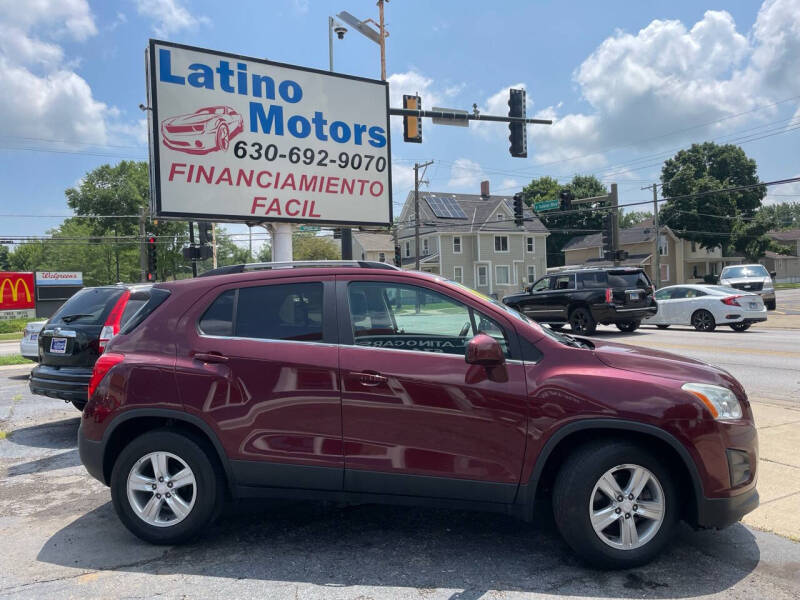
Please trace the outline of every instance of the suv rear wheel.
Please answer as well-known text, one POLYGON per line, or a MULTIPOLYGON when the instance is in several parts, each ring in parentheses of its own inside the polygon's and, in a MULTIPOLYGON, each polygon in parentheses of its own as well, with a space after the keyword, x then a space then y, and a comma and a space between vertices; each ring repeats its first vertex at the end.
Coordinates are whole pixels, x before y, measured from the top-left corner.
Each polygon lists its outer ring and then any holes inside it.
POLYGON ((639 328, 640 324, 640 321, 625 321, 623 322, 619 322, 615 323, 616 327, 622 332, 632 332, 639 328))
POLYGON ((597 323, 596 322, 588 309, 583 307, 578 307, 573 309, 569 316, 569 322, 573 333, 581 335, 592 335, 596 330, 597 323))
POLYGON ((557 476, 552 499, 555 521, 563 537, 573 550, 591 564, 603 568, 630 568, 644 564, 651 560, 662 550, 674 531, 677 520, 677 498, 675 488, 669 473, 647 450, 637 445, 620 441, 604 441, 585 445, 574 452, 562 466, 557 476))
POLYGON ((130 442, 119 455, 112 470, 111 487, 113 505, 121 521, 134 535, 148 542, 159 544, 175 544, 184 542, 196 536, 216 518, 221 510, 224 498, 223 478, 214 460, 197 440, 183 434, 166 430, 157 430, 146 433, 130 442))

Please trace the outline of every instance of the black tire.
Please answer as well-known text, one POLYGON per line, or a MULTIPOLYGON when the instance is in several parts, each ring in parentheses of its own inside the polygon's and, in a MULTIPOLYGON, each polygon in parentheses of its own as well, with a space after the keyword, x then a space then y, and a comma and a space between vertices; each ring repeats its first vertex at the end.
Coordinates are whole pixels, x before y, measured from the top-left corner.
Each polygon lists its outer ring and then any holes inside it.
MULTIPOLYGON (((678 519, 678 499, 677 490, 670 474, 659 461, 646 448, 620 440, 607 440, 587 444, 579 448, 569 456, 557 474, 552 497, 554 517, 557 526, 568 545, 581 557, 595 567, 610 569, 624 569, 639 566, 649 562, 661 552, 674 533, 678 519), (619 465, 637 465, 649 470, 659 483, 663 494, 664 504, 663 519, 656 533, 640 547, 631 549, 617 549, 606 543, 594 529, 591 522, 590 509, 594 487, 606 472, 619 465)), ((609 527, 618 526, 612 523, 609 527)))
POLYGON ((87 401, 72 400, 71 402, 75 408, 81 412, 83 412, 84 409, 87 403, 87 401))
POLYGON ((592 335, 596 330, 597 324, 590 312, 587 308, 581 307, 577 307, 570 312, 569 319, 570 326, 573 333, 579 335, 592 335))
POLYGON ((564 325, 563 323, 548 323, 549 327, 553 330, 557 331, 561 331, 563 329, 564 325))
POLYGON ((124 447, 114 463, 110 485, 113 505, 118 516, 127 529, 142 540, 155 544, 179 544, 191 540, 212 524, 222 510, 225 496, 224 476, 215 457, 202 441, 184 433, 162 429, 145 433, 124 447), (138 460, 150 453, 158 451, 172 453, 188 465, 195 477, 196 494, 194 502, 187 516, 174 525, 161 527, 147 523, 135 513, 127 494, 127 482, 129 474, 138 460))
POLYGON ((694 312, 691 318, 691 324, 697 331, 710 332, 714 331, 716 327, 716 323, 712 314, 708 311, 704 309, 701 309, 694 312))
POLYGON ((668 324, 659 324, 658 323, 657 328, 664 330, 670 327, 670 325, 668 324))
POLYGON ((218 127, 216 135, 216 148, 221 151, 226 152, 230 145, 230 140, 229 129, 226 124, 222 123, 218 127))
POLYGON ((766 308, 771 311, 776 309, 776 302, 777 301, 774 300, 770 301, 766 301, 765 304, 766 308))
POLYGON ((622 332, 632 332, 638 329, 640 325, 641 321, 625 321, 623 322, 619 322, 615 323, 616 327, 622 332))
POLYGON ((737 332, 743 332, 747 330, 751 327, 752 323, 735 323, 730 325, 731 329, 732 329, 737 332))

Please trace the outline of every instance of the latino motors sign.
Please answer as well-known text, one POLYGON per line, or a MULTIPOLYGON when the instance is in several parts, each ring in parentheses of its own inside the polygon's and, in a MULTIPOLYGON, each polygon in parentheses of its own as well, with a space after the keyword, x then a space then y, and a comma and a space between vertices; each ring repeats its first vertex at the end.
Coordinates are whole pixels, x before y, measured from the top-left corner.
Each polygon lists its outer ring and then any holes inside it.
POLYGON ((148 96, 150 104, 150 148, 154 212, 162 217, 199 218, 220 221, 279 221, 387 225, 392 221, 391 168, 387 83, 181 45, 151 40, 148 51, 148 96))
POLYGON ((30 272, 0 272, 0 311, 33 309, 35 307, 34 284, 34 274, 30 272))

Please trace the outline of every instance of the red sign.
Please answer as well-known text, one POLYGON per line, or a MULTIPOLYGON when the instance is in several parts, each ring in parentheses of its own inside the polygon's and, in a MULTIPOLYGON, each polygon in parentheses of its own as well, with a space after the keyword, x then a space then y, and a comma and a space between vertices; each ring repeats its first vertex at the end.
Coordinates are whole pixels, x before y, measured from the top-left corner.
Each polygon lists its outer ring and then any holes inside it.
POLYGON ((34 289, 34 274, 31 272, 0 272, 0 311, 5 310, 14 310, 31 309, 35 308, 34 289))

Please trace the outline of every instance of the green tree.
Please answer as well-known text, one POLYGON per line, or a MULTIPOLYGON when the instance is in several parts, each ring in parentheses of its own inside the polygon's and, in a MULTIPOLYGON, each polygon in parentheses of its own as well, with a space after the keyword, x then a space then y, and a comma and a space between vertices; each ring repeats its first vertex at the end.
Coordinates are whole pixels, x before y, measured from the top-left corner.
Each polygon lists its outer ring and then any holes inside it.
POLYGON ((778 230, 800 228, 800 203, 796 202, 784 203, 768 205, 763 206, 759 209, 758 214, 771 219, 778 230))
POLYGON ((767 190, 763 185, 736 192, 715 192, 727 188, 759 184, 756 162, 748 157, 740 147, 735 145, 720 145, 710 142, 694 144, 687 150, 682 150, 664 163, 661 176, 663 197, 670 198, 663 206, 659 221, 668 226, 681 238, 694 241, 704 248, 713 248, 722 245, 726 251, 744 252, 751 259, 757 258, 761 249, 769 245, 769 240, 764 236, 766 221, 754 219, 767 190))
POLYGON ((272 250, 270 244, 264 243, 260 249, 256 257, 259 262, 272 262, 272 250))
MULTIPOLYGON (((596 210, 604 203, 592 203, 576 206, 572 211, 564 212, 563 208, 549 212, 543 212, 538 215, 543 224, 551 231, 547 239, 547 266, 559 266, 564 264, 563 247, 574 237, 599 231, 602 227, 605 213, 596 210)), ((563 185, 552 177, 546 176, 532 180, 523 190, 525 202, 530 205, 539 200, 558 198, 560 190, 567 189, 578 199, 606 195, 609 191, 595 176, 575 175, 569 184, 563 185)))
POLYGON ((339 248, 336 245, 330 238, 319 236, 312 233, 302 233, 294 236, 293 241, 293 256, 294 260, 334 260, 339 258, 340 254, 339 248))
POLYGON ((8 247, 4 245, 0 245, 0 270, 4 271, 9 270, 10 266, 10 253, 8 247))
POLYGON ((622 229, 630 228, 646 220, 652 221, 654 215, 650 212, 638 211, 627 211, 622 209, 618 211, 619 219, 619 227, 622 229))

